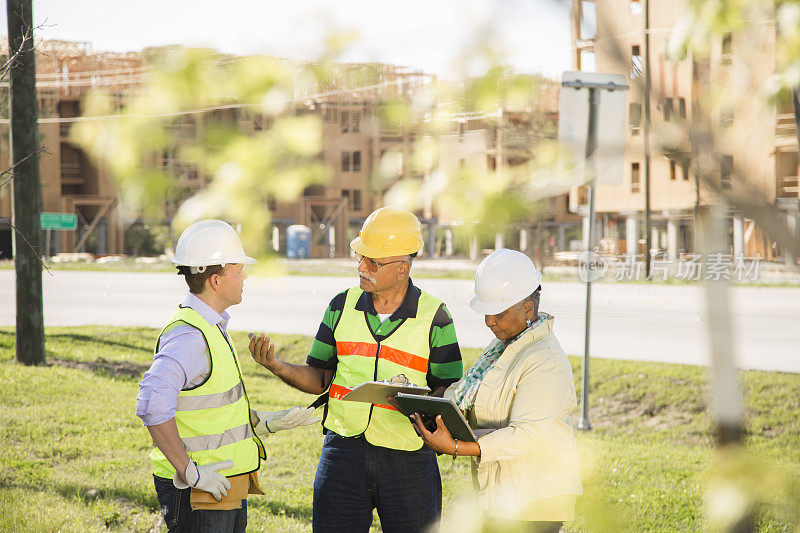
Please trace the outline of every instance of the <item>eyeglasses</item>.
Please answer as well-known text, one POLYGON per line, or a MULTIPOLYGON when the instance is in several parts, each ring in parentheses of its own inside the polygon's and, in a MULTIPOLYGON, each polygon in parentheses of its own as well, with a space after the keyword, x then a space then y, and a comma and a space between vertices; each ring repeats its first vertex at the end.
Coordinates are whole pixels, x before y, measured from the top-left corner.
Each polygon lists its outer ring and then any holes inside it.
POLYGON ((371 258, 364 256, 360 254, 355 254, 355 257, 358 264, 361 264, 362 261, 366 261, 366 265, 369 270, 374 272, 378 270, 379 268, 390 264, 408 262, 407 260, 399 260, 382 263, 378 262, 371 258))

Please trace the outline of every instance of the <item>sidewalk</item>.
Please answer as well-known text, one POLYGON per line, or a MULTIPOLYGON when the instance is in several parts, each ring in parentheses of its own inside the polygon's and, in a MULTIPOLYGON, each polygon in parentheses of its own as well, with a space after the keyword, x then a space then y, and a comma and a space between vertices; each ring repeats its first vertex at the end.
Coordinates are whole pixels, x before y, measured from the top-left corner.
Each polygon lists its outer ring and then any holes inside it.
MULTIPOLYGON (((632 264, 601 257, 608 264, 595 283, 637 283, 693 285, 701 282, 711 272, 710 276, 727 276, 733 285, 750 286, 800 287, 800 268, 793 268, 779 263, 759 262, 756 269, 752 268, 739 277, 734 264, 703 264, 703 269, 690 276, 680 270, 690 263, 665 265, 661 262, 654 264, 651 281, 645 279, 643 262, 632 264)), ((52 261, 46 264, 52 271, 67 270, 113 272, 174 272, 174 267, 170 261, 164 258, 109 256, 92 259, 91 254, 76 254, 71 260, 52 261)), ((273 259, 271 263, 261 263, 266 269, 256 269, 251 272, 256 276, 304 275, 309 276, 354 276, 357 266, 353 258, 319 259, 290 259, 279 257, 273 259)), ((479 262, 463 258, 418 258, 413 261, 412 277, 419 278, 473 279, 479 262)), ((583 281, 576 260, 573 264, 547 265, 543 268, 543 279, 548 282, 569 281, 583 281)), ((14 262, 0 260, 0 270, 13 270, 14 262)), ((745 268, 754 266, 748 263, 745 268)), ((700 265, 694 264, 695 269, 700 265)))

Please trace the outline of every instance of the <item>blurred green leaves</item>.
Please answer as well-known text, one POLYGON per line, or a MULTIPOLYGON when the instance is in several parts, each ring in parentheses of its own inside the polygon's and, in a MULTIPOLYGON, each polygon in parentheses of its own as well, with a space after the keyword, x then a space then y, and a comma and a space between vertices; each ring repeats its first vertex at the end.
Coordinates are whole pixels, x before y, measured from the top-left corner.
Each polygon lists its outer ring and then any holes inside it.
POLYGON ((153 219, 169 217, 171 207, 181 204, 172 222, 176 233, 198 219, 216 216, 241 225, 242 237, 249 253, 260 254, 265 250, 267 228, 270 222, 267 200, 290 201, 297 197, 307 185, 325 180, 325 171, 318 157, 322 147, 322 120, 314 114, 295 114, 298 79, 313 86, 323 74, 285 61, 263 57, 230 58, 205 49, 169 48, 154 57, 148 79, 117 114, 113 111, 111 94, 100 91, 91 93, 84 105, 84 119, 72 129, 73 137, 90 155, 109 169, 120 185, 120 196, 126 206, 153 219))

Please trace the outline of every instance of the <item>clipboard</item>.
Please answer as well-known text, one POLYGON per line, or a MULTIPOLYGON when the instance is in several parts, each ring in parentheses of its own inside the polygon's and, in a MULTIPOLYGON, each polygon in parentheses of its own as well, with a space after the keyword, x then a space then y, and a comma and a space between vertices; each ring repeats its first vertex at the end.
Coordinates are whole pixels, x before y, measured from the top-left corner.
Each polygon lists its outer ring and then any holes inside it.
POLYGON ((417 395, 424 395, 430 392, 430 388, 426 386, 418 386, 411 384, 405 385, 393 384, 383 381, 373 381, 360 384, 341 398, 342 401, 352 401, 379 404, 386 404, 386 397, 393 396, 399 393, 404 393, 412 396, 417 395))
POLYGON ((398 393, 394 399, 403 409, 405 413, 409 413, 419 412, 421 415, 425 413, 429 415, 435 420, 436 415, 441 415, 445 425, 455 439, 468 442, 477 442, 476 435, 469 426, 461 411, 457 406, 453 400, 438 397, 411 395, 402 393, 398 393))

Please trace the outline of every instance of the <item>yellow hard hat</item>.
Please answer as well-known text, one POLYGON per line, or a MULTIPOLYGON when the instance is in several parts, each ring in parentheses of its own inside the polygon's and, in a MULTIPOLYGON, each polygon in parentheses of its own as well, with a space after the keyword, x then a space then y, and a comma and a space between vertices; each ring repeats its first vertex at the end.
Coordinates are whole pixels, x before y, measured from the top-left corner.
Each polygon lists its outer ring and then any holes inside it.
POLYGON ((357 253, 370 258, 379 258, 413 254, 419 252, 422 248, 423 244, 421 224, 414 214, 401 208, 386 206, 375 211, 368 216, 358 236, 352 240, 350 246, 357 253))

